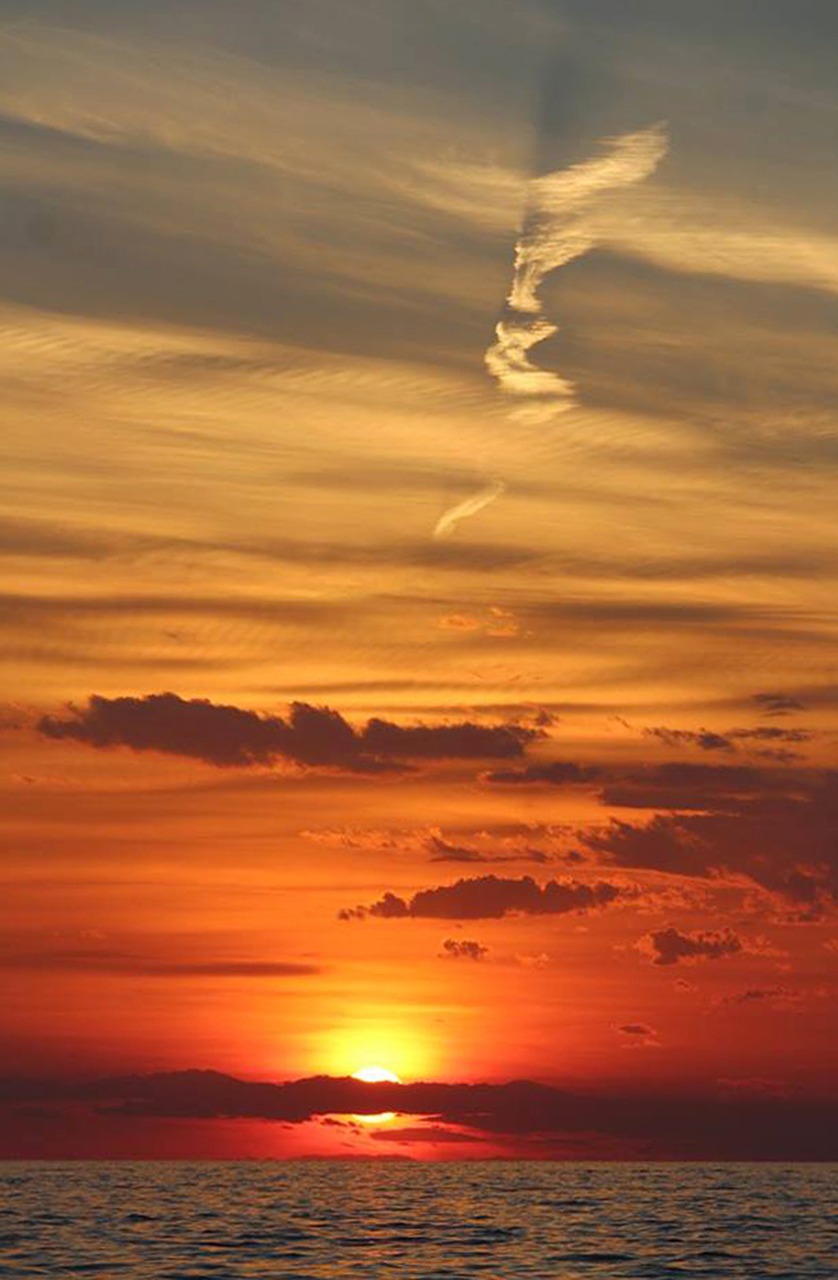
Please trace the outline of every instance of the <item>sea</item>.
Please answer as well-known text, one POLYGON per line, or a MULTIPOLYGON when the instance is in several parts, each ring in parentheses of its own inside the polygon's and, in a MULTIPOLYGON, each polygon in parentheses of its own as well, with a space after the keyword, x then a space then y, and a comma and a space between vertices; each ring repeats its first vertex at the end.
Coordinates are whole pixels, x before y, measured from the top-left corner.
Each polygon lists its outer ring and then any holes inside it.
POLYGON ((384 1160, 380 1162, 0 1163, 0 1275, 4 1280, 85 1277, 143 1280, 351 1280, 397 1277, 407 1280, 542 1280, 736 1280, 837 1280, 838 1272, 837 1164, 416 1163, 384 1160))

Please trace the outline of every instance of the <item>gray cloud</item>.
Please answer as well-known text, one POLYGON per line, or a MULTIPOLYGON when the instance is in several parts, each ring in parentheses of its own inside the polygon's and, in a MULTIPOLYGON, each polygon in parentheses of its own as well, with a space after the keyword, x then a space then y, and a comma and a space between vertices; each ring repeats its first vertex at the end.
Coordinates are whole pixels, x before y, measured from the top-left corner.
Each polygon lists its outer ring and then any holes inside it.
POLYGON ((806 705, 799 699, 789 694, 775 691, 776 692, 760 692, 754 695, 753 700, 767 715, 783 715, 803 710, 806 705))
POLYGON ((608 783, 601 791, 605 804, 642 808, 684 811, 657 814, 647 823, 614 821, 604 830, 581 833, 580 840, 623 867, 645 867, 688 876, 723 874, 748 878, 799 915, 799 919, 818 919, 823 912, 833 909, 838 895, 838 854, 834 837, 838 824, 838 775, 834 771, 759 769, 747 766, 682 764, 653 767, 608 783))
MULTIPOLYGON (((645 729, 645 734, 659 739, 670 746, 695 746, 704 751, 735 752, 742 743, 747 747, 762 748, 762 753, 766 752, 765 744, 800 744, 808 742, 815 736, 812 731, 798 728, 781 728, 773 726, 760 726, 753 728, 735 728, 722 733, 704 729, 686 730, 658 726, 645 729)), ((794 758, 793 753, 785 753, 786 758, 794 758)))
POLYGON ((450 938, 443 941, 443 958, 456 959, 466 959, 476 962, 482 961, 488 953, 489 948, 474 940, 459 940, 450 938))
POLYGON ((737 956, 747 949, 741 938, 730 930, 684 933, 672 926, 646 934, 638 945, 643 952, 651 956, 654 966, 672 966, 686 961, 715 960, 737 956))
POLYGON ((458 724, 400 726, 376 717, 357 732, 337 711, 300 702, 293 703, 287 719, 197 699, 185 700, 170 692, 139 697, 106 698, 93 694, 85 708, 75 708, 67 718, 45 716, 37 727, 47 738, 76 740, 98 748, 126 746, 136 751, 153 751, 194 758, 221 767, 268 766, 283 758, 308 766, 338 767, 358 772, 375 772, 396 767, 401 759, 462 759, 511 758, 522 756, 526 743, 538 734, 534 729, 517 726, 484 726, 466 721, 458 724))
POLYGON ((470 846, 455 844, 434 833, 429 837, 427 844, 431 855, 429 862, 495 864, 529 862, 544 864, 551 862, 552 858, 548 853, 528 845, 513 849, 505 853, 483 852, 470 846))
POLYGON ((207 960, 158 957, 111 950, 75 948, 71 949, 0 955, 0 967, 16 970, 38 970, 62 972, 87 972, 128 977, 169 978, 189 977, 263 979, 287 978, 312 976, 323 972, 319 965, 285 961, 258 961, 230 958, 207 960))
MULTIPOLYGON (((838 1119, 834 1101, 751 1092, 751 1096, 720 1096, 704 1090, 689 1094, 571 1091, 527 1080, 496 1084, 426 1082, 410 1084, 366 1084, 358 1080, 323 1076, 277 1083, 270 1081, 243 1081, 210 1069, 133 1075, 93 1080, 37 1079, 0 1080, 0 1105, 13 1107, 88 1108, 117 1128, 122 1117, 157 1117, 162 1121, 259 1119, 297 1125, 313 1118, 392 1112, 405 1116, 432 1117, 435 1125, 463 1127, 485 1137, 541 1140, 527 1154, 556 1155, 549 1140, 574 1135, 586 1140, 580 1155, 592 1149, 613 1158, 835 1160, 838 1119)), ((77 1140, 78 1124, 69 1141, 77 1140)))
POLYGON ((625 887, 602 880, 590 884, 574 880, 551 880, 541 886, 528 876, 517 879, 504 878, 489 874, 475 879, 462 879, 452 884, 419 891, 407 900, 388 891, 374 904, 344 910, 339 914, 343 920, 371 918, 394 919, 416 918, 462 920, 500 918, 510 915, 557 915, 588 912, 630 899, 632 893, 625 887))
POLYGON ((601 771, 595 767, 580 765, 573 762, 561 761, 555 761, 542 764, 533 763, 522 768, 490 771, 482 775, 485 782, 504 785, 537 785, 560 786, 580 784, 593 781, 601 776, 601 771))

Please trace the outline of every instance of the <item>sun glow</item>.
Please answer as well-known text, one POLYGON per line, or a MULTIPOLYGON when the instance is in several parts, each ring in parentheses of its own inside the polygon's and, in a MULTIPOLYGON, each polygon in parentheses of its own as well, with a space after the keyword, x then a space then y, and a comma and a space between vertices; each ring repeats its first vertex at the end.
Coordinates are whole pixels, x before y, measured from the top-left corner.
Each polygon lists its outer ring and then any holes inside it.
POLYGON ((382 1082, 397 1083, 411 1080, 436 1078, 440 1067, 436 1043, 437 1032, 433 1024, 427 1026, 422 1022, 404 1022, 385 1008, 360 1004, 348 992, 338 1018, 324 1018, 324 1024, 305 1046, 305 1060, 330 1075, 346 1078, 373 1067, 389 1072, 397 1080, 381 1077, 382 1082))
POLYGON ((354 1073, 352 1078, 368 1083, 401 1083, 399 1076, 395 1073, 379 1065, 374 1064, 362 1067, 354 1073))
MULTIPOLYGON (((397 1074, 377 1064, 371 1064, 361 1068, 354 1073, 352 1078, 367 1083, 389 1083, 400 1084, 401 1081, 397 1074)), ((386 1111, 373 1114, 359 1114, 353 1115, 353 1119, 367 1125, 376 1125, 390 1123, 395 1117, 395 1113, 391 1111, 386 1111)))

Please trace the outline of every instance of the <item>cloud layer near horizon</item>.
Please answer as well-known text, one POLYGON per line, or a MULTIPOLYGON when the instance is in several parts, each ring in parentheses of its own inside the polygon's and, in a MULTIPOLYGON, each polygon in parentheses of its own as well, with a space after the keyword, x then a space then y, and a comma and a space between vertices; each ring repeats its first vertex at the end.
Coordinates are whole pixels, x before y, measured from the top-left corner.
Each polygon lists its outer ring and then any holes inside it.
MULTIPOLYGON (((759 1091, 732 1099, 719 1092, 709 1095, 659 1096, 581 1093, 523 1080, 503 1084, 461 1083, 367 1084, 354 1079, 318 1077, 281 1083, 247 1082, 213 1071, 194 1071, 117 1077, 90 1081, 0 1080, 0 1106, 25 1126, 27 1107, 33 1113, 27 1124, 36 1132, 45 1128, 38 1106, 53 1108, 53 1124, 66 1104, 95 1108, 106 1115, 109 1127, 118 1135, 120 1123, 132 1118, 168 1120, 259 1120, 297 1125, 319 1118, 384 1113, 431 1118, 433 1123, 465 1130, 476 1139, 513 1142, 522 1156, 551 1155, 550 1145, 572 1136, 584 1139, 590 1152, 614 1155, 642 1152, 646 1158, 773 1160, 835 1159, 838 1124, 835 1102, 759 1096, 759 1091)), ((632 1024, 622 1029, 626 1035, 640 1034, 641 1026, 632 1024)), ((433 1127, 424 1136, 433 1141, 433 1127)))

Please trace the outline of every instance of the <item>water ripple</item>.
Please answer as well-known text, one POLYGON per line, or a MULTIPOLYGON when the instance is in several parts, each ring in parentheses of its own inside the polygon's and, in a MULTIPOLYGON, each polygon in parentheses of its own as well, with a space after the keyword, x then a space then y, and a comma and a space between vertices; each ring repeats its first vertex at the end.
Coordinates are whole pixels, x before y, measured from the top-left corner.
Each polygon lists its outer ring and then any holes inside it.
POLYGON ((0 1275, 5 1280, 277 1280, 368 1280, 391 1276, 404 1280, 837 1280, 838 1224, 834 1165, 681 1165, 274 1163, 0 1164, 0 1275))

